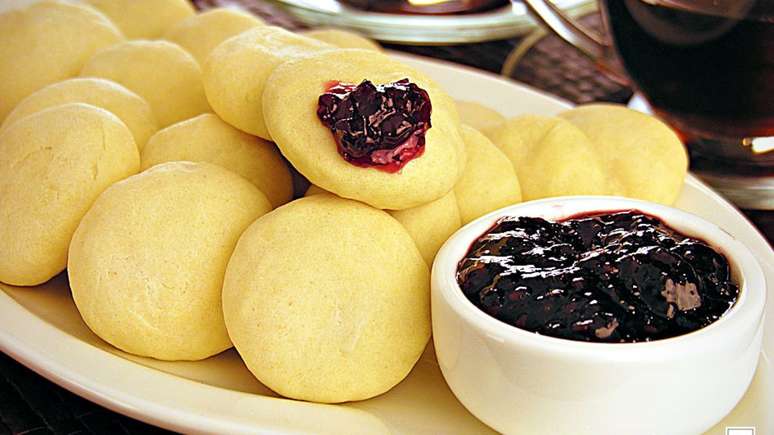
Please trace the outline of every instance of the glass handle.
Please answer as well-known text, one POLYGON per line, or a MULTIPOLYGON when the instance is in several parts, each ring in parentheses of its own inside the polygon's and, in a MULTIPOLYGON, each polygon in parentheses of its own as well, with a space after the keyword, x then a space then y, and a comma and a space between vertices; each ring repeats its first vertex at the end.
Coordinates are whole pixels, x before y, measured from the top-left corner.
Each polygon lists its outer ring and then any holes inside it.
POLYGON ((629 83, 623 69, 614 54, 611 46, 603 41, 600 37, 580 26, 570 18, 558 7, 548 0, 522 0, 530 14, 533 18, 560 38, 577 49, 604 69, 617 81, 625 84, 629 83))

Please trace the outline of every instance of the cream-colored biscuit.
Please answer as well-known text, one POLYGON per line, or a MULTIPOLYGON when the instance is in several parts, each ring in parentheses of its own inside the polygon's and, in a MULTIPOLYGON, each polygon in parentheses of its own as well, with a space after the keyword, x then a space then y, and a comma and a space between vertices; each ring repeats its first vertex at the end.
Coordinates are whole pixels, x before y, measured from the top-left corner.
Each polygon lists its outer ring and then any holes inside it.
POLYGON ((305 56, 318 51, 332 49, 330 45, 272 26, 260 26, 244 32, 227 40, 213 49, 203 66, 204 85, 207 97, 214 111, 226 122, 245 132, 270 140, 272 139, 265 125, 262 102, 262 98, 267 79, 276 67, 283 62, 305 56))
POLYGON ((656 118, 619 105, 605 104, 593 104, 576 108, 562 113, 560 117, 568 120, 585 133, 594 145, 598 156, 603 160, 605 168, 616 176, 623 188, 623 195, 670 205, 675 202, 682 189, 687 172, 688 160, 684 146, 676 134, 665 124, 656 118))
POLYGON ((111 184, 137 172, 139 168, 138 152, 130 131, 115 115, 103 109, 88 105, 77 103, 54 107, 20 119, 0 134, 0 242, 0 281, 14 285, 32 286, 45 282, 65 268, 69 241, 79 222, 97 196, 111 184))
POLYGON ((366 399, 385 392, 406 377, 420 356, 430 336, 429 285, 428 268, 406 230, 388 214, 358 202, 323 193, 291 202, 258 219, 241 237, 229 263, 223 289, 223 308, 230 337, 251 372, 265 385, 284 396, 318 402, 340 402, 366 399))
MULTIPOLYGON (((514 166, 517 172, 523 167, 529 164, 530 153, 537 147, 544 136, 561 121, 555 117, 538 115, 521 115, 509 119, 503 124, 487 133, 490 140, 504 152, 514 166)), ((572 125, 568 126, 563 122, 559 128, 573 129, 572 125)), ((582 142, 582 146, 588 145, 587 140, 582 142)))
POLYGON ((390 210, 389 213, 405 227, 414 240, 428 266, 432 266, 436 254, 446 240, 457 230, 461 227, 462 223, 455 192, 453 189, 441 198, 419 206, 402 210, 390 210))
POLYGON ((69 252, 68 275, 74 301, 88 327, 107 342, 129 353, 165 360, 200 360, 232 347, 222 318, 221 289, 228 260, 242 231, 259 216, 271 209, 270 203, 256 187, 243 178, 218 166, 206 163, 170 162, 155 167, 113 185, 100 195, 83 219, 73 237, 69 252))
POLYGON ((490 132, 490 138, 510 160, 514 167, 520 183, 523 200, 569 195, 621 195, 621 187, 618 182, 606 169, 594 146, 586 135, 571 123, 561 118, 532 115, 522 115, 508 120, 501 126, 490 132))
MULTIPOLYGON (((401 223, 411 236, 427 264, 431 266, 438 251, 443 244, 461 225, 460 212, 457 205, 457 201, 454 190, 437 200, 412 208, 401 210, 385 210, 392 216, 401 223)), ((307 197, 319 194, 332 194, 315 185, 310 185, 304 196, 307 197)), ((506 157, 505 162, 511 167, 506 157)))
POLYGON ((98 53, 88 61, 81 72, 81 76, 106 78, 121 84, 144 98, 151 106, 160 126, 164 127, 202 113, 210 111, 203 89, 200 67, 194 58, 178 45, 167 41, 153 41, 135 40, 115 45, 98 53))
POLYGON ((493 109, 478 103, 469 101, 463 101, 457 100, 456 105, 462 122, 485 134, 489 131, 498 127, 504 123, 506 119, 503 115, 493 109))
POLYGON ((667 204, 673 204, 681 191, 687 171, 688 159, 684 148, 676 134, 660 121, 650 116, 620 106, 606 104, 583 106, 564 112, 557 117, 548 117, 528 115, 512 118, 501 126, 490 131, 490 137, 510 159, 516 170, 525 200, 554 196, 591 194, 606 195, 620 195, 667 204))
POLYGON ((355 32, 332 28, 324 28, 320 29, 307 30, 300 32, 302 35, 319 40, 340 48, 356 48, 381 51, 381 47, 378 43, 355 32))
POLYGON ((31 93, 44 86, 77 75, 86 61, 98 50, 123 40, 123 35, 105 16, 90 7, 61 1, 42 1, 23 9, 8 11, 0 15, 0 121, 2 121, 18 102, 31 93))
POLYGON ((247 12, 231 8, 214 8, 190 17, 178 23, 165 33, 164 38, 178 44, 187 50, 203 65, 207 57, 214 48, 227 39, 249 29, 264 24, 261 19, 247 12))
POLYGON ((513 166, 505 154, 501 151, 486 137, 478 131, 464 124, 461 130, 467 149, 467 164, 464 172, 454 189, 463 225, 492 211, 521 201, 521 190, 519 180, 513 166))
POLYGON ((452 100, 433 82, 423 74, 401 64, 378 52, 353 49, 343 49, 323 52, 279 65, 269 79, 263 97, 264 116, 272 137, 286 158, 311 182, 342 197, 359 200, 380 209, 403 209, 418 206, 440 198, 449 192, 461 174, 465 164, 464 147, 458 128, 456 109, 452 100), (431 126, 427 131, 424 153, 408 162, 398 172, 390 173, 375 168, 355 166, 347 161, 339 154, 333 133, 317 118, 318 98, 325 92, 326 84, 333 80, 348 84, 360 84, 365 78, 376 84, 391 83, 406 78, 428 92, 432 106, 431 126))
POLYGON ((29 6, 34 3, 41 1, 42 0, 5 0, 0 3, 0 14, 8 11, 15 10, 23 9, 29 6))
POLYGON ((284 204, 292 199, 293 191, 291 176, 288 168, 274 144, 247 134, 229 125, 213 114, 203 114, 193 118, 170 126, 158 132, 151 138, 141 156, 141 165, 143 170, 163 162, 180 160, 209 162, 233 171, 255 184, 267 197, 274 207, 284 204))
POLYGON ((310 185, 303 196, 308 197, 314 195, 326 193, 331 194, 331 193, 326 191, 318 186, 314 185, 310 185))
POLYGON ((157 122, 150 106, 143 98, 119 84, 108 80, 96 78, 74 78, 46 86, 30 95, 20 102, 7 117, 0 128, 0 132, 17 120, 21 118, 48 108, 68 103, 80 102, 96 106, 107 110, 114 114, 125 123, 132 133, 138 147, 141 151, 149 137, 155 133, 158 128, 157 122))
POLYGON ((82 0, 100 10, 114 22, 129 39, 148 39, 159 38, 170 28, 181 21, 195 14, 195 10, 188 0, 82 0))

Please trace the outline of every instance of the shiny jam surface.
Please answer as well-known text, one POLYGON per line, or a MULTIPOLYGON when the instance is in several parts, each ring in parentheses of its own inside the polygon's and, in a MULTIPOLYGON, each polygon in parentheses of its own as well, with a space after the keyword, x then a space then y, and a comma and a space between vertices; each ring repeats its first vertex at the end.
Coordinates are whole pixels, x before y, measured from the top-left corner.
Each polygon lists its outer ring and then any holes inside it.
POLYGON ((367 80, 357 85, 332 81, 325 84, 325 92, 319 97, 317 113, 319 119, 333 134, 339 154, 347 161, 356 166, 373 168, 392 173, 399 171, 407 163, 423 154, 425 146, 425 134, 431 126, 430 118, 432 108, 428 92, 406 79, 378 86, 367 80))
POLYGON ((522 329, 553 337, 592 342, 642 342, 677 336, 700 329, 719 319, 736 301, 739 291, 732 279, 728 260, 705 242, 679 233, 657 218, 634 210, 577 215, 557 222, 531 217, 504 217, 473 243, 457 268, 457 280, 465 296, 480 309, 499 320, 522 329))

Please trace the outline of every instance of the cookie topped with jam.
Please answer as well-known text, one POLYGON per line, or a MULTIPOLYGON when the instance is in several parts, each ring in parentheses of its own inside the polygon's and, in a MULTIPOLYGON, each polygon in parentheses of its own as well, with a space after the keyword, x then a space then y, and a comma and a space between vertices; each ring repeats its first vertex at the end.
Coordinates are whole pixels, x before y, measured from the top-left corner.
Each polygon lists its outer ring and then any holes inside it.
POLYGON ((279 65, 269 79, 263 95, 264 116, 271 136, 290 163, 313 184, 344 198, 354 199, 381 209, 404 210, 437 200, 451 191, 464 170, 466 161, 465 147, 459 128, 459 119, 454 101, 433 81, 425 75, 384 54, 370 50, 342 49, 313 54, 279 65))

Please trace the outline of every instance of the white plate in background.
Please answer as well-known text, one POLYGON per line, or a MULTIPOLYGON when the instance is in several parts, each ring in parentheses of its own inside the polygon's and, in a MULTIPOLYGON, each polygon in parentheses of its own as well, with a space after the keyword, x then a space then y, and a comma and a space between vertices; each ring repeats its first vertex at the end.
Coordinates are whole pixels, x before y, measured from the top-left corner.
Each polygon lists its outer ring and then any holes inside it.
MULTIPOLYGON (((304 23, 313 27, 322 26, 346 28, 380 41, 407 44, 458 44, 510 38, 534 30, 537 26, 528 13, 525 5, 520 1, 514 1, 509 5, 492 10, 478 13, 445 15, 419 15, 380 13, 360 10, 341 3, 337 0, 273 0, 276 4, 304 23)), ((592 0, 554 0, 553 2, 572 17, 580 16, 596 9, 596 2, 592 0)))

